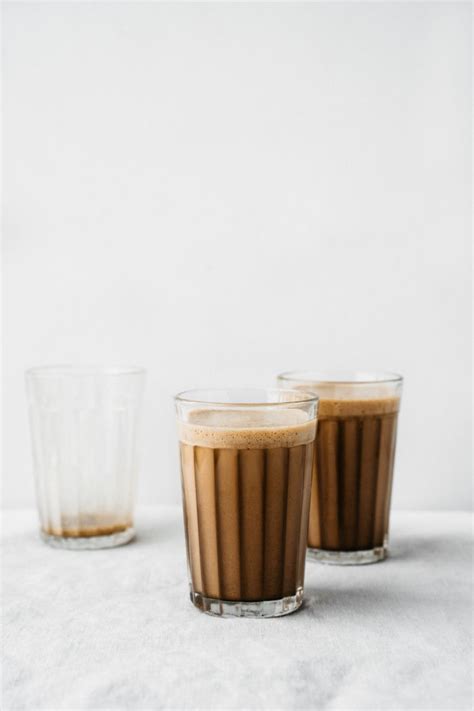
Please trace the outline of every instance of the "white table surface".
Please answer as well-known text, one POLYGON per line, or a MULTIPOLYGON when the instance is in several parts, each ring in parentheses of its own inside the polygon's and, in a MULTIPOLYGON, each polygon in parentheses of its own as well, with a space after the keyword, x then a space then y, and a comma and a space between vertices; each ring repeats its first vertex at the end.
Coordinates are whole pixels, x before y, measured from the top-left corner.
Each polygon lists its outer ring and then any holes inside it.
POLYGON ((274 620, 221 619, 202 614, 189 603, 181 513, 178 506, 140 509, 136 519, 138 534, 135 542, 113 550, 75 552, 52 549, 38 539, 35 511, 15 511, 3 513, 4 615, 3 709, 467 709, 471 707, 471 518, 468 513, 394 512, 392 519, 390 559, 380 564, 357 567, 338 567, 307 563, 304 608, 292 615, 274 620))

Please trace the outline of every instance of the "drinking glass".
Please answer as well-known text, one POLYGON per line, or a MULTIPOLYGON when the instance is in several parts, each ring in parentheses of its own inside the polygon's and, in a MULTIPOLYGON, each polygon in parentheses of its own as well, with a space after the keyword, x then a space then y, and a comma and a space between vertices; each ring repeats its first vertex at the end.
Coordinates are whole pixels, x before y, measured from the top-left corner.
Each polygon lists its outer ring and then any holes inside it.
POLYGON ((90 549, 114 547, 128 542, 134 537, 133 512, 137 473, 137 434, 140 405, 144 386, 145 372, 141 367, 84 367, 68 365, 31 368, 26 373, 26 384, 32 444, 36 491, 42 538, 52 546, 71 549, 90 549))
POLYGON ((281 374, 278 378, 278 385, 316 393, 320 399, 318 430, 315 447, 308 540, 308 555, 322 562, 341 564, 361 564, 377 562, 385 558, 388 548, 388 534, 398 415, 402 388, 402 376, 389 373, 347 372, 321 372, 301 371, 281 374))
POLYGON ((310 496, 311 472, 317 413, 317 396, 291 390, 197 390, 179 394, 175 399, 178 421, 181 462, 183 504, 191 601, 202 611, 221 616, 270 617, 285 615, 299 608, 303 599, 304 573, 310 496))

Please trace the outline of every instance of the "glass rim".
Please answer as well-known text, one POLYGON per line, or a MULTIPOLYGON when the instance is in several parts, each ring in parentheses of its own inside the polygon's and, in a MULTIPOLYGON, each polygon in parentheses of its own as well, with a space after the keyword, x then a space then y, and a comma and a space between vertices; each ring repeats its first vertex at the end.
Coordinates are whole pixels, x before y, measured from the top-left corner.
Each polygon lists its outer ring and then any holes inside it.
POLYGON ((279 388, 256 388, 258 387, 246 388, 223 388, 195 389, 183 391, 174 396, 175 403, 192 404, 206 406, 246 408, 271 408, 280 407, 284 408, 290 405, 307 405, 311 403, 317 404, 320 397, 312 393, 279 388), (286 395, 288 399, 271 402, 259 399, 254 402, 248 400, 240 402, 234 398, 229 397, 225 399, 209 398, 203 397, 203 393, 211 393, 215 394, 222 393, 239 393, 243 393, 247 392, 286 395))
POLYGON ((63 364, 48 365, 29 367, 25 372, 25 376, 30 376, 43 378, 63 376, 114 376, 137 375, 142 375, 146 374, 146 369, 140 366, 126 365, 85 365, 63 364))
POLYGON ((318 371, 286 371, 277 375, 277 378, 285 382, 294 382, 311 385, 349 385, 353 386, 362 385, 376 385, 392 383, 403 383, 403 376, 397 373, 384 371, 364 371, 336 370, 318 371))

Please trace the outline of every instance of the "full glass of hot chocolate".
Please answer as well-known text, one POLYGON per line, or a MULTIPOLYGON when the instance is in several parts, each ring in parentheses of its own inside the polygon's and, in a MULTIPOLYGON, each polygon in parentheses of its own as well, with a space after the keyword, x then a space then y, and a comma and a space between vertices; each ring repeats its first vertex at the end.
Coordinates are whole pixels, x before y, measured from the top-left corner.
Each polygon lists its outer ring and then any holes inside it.
POLYGON ((41 535, 45 542, 55 547, 71 549, 87 549, 108 548, 128 543, 134 536, 133 513, 138 464, 137 459, 137 430, 145 376, 143 368, 115 366, 106 367, 65 365, 32 368, 26 372, 26 384, 32 443, 34 469, 41 535))
POLYGON ((277 378, 280 387, 292 387, 298 390, 314 392, 320 398, 317 436, 314 453, 310 515, 308 534, 308 555, 322 562, 340 564, 365 564, 383 560, 387 554, 390 507, 396 440, 397 423, 402 387, 402 377, 396 374, 356 372, 321 372, 302 371, 283 373, 277 378))
POLYGON ((242 390, 196 390, 179 394, 176 399, 181 461, 183 503, 191 602, 202 611, 219 616, 274 617, 292 613, 302 605, 311 484, 311 476, 318 401, 315 395, 293 390, 242 390))

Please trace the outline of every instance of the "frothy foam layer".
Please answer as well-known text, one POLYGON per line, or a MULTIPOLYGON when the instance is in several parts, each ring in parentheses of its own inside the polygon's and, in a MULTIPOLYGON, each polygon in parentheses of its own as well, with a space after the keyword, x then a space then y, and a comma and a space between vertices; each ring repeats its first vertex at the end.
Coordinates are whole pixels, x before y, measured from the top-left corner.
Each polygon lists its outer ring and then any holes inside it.
POLYGON ((400 398, 394 397, 383 398, 342 400, 338 399, 320 399, 319 406, 319 415, 320 419, 324 418, 339 417, 379 415, 386 414, 395 413, 399 412, 400 398))
POLYGON ((190 445, 217 448, 253 449, 265 448, 290 447, 309 443, 314 440, 316 432, 316 420, 308 420, 306 412, 296 409, 277 409, 269 411, 243 410, 245 409, 227 410, 197 409, 189 412, 187 422, 178 421, 179 441, 190 445))
POLYGON ((360 384, 322 383, 309 383, 297 384, 294 389, 315 393, 319 398, 319 404, 318 419, 339 417, 379 415, 399 412, 400 406, 400 390, 398 386, 394 387, 383 383, 360 384))

